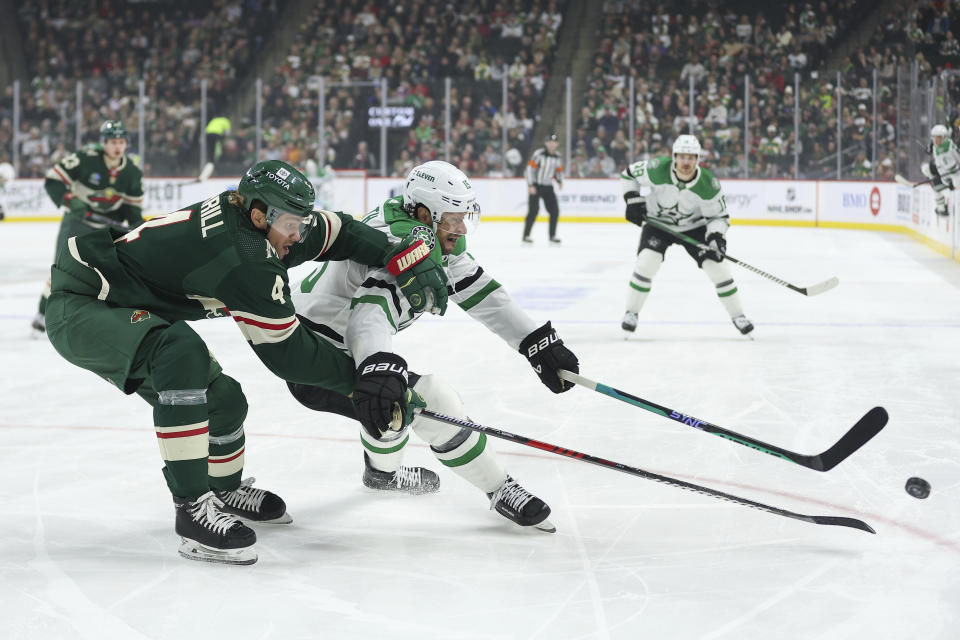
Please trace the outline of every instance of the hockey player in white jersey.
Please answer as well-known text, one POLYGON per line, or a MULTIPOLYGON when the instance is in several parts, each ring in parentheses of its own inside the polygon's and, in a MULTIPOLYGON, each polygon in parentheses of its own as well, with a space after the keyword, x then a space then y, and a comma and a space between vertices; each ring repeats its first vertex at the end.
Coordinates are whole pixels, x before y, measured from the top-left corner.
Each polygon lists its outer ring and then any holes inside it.
POLYGON ((736 328, 745 335, 753 331, 753 324, 745 317, 738 291, 724 256, 729 217, 719 181, 709 171, 698 166, 701 148, 696 136, 684 134, 678 136, 672 147, 672 157, 660 157, 633 163, 621 173, 621 184, 626 204, 626 219, 642 228, 636 263, 629 284, 626 308, 621 324, 623 330, 632 332, 636 330, 639 312, 650 291, 653 279, 662 263, 666 249, 674 243, 679 243, 715 285, 717 294, 736 328), (672 235, 644 221, 650 218, 708 246, 706 250, 683 242, 672 235), (648 191, 645 197, 640 194, 641 189, 648 191))
POLYGON ((9 163, 3 161, 0 165, 0 221, 5 218, 4 202, 5 198, 5 194, 7 187, 15 179, 15 168, 9 163))
POLYGON ((959 181, 957 171, 960 171, 960 153, 950 137, 950 130, 944 125, 938 124, 931 128, 931 143, 929 150, 932 156, 932 161, 923 163, 920 170, 926 177, 931 179, 931 185, 935 193, 936 204, 935 211, 937 215, 946 216, 948 212, 945 197, 946 190, 954 190, 959 181))
MULTIPOLYGON (((487 443, 485 435, 434 421, 415 414, 412 406, 424 402, 431 411, 466 419, 467 413, 457 392, 435 375, 410 373, 403 358, 392 352, 393 335, 413 324, 421 314, 412 313, 404 297, 398 296, 395 278, 385 269, 372 269, 344 261, 326 263, 305 278, 292 295, 300 320, 333 344, 351 353, 358 366, 358 385, 351 398, 316 387, 290 383, 290 391, 305 406, 359 420, 365 465, 363 483, 369 488, 414 493, 436 492, 440 477, 428 468, 402 466, 402 455, 411 430, 427 444, 442 464, 483 491, 496 511, 517 524, 551 532, 556 530, 547 518, 551 508, 508 475, 487 443), (415 392, 408 403, 403 402, 408 388, 415 392), (390 429, 382 431, 374 425, 391 422, 390 429)), ((539 327, 466 251, 466 234, 479 223, 480 212, 474 191, 466 175, 448 162, 431 161, 411 169, 401 196, 391 197, 364 218, 364 222, 399 240, 412 235, 431 245, 431 258, 443 265, 449 279, 450 299, 527 358, 544 384, 556 394, 573 387, 558 377, 559 369, 578 371, 578 360, 557 336, 549 321, 539 327)))

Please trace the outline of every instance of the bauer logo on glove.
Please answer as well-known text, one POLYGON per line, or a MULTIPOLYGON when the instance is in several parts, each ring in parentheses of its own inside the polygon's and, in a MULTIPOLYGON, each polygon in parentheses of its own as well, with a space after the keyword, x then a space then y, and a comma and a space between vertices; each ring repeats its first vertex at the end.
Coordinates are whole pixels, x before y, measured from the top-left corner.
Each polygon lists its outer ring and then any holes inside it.
POLYGON ((572 388, 573 383, 567 383, 558 376, 561 369, 579 373, 579 363, 577 358, 565 345, 548 322, 533 331, 520 342, 519 349, 520 353, 526 357, 543 384, 555 393, 561 393, 572 388))

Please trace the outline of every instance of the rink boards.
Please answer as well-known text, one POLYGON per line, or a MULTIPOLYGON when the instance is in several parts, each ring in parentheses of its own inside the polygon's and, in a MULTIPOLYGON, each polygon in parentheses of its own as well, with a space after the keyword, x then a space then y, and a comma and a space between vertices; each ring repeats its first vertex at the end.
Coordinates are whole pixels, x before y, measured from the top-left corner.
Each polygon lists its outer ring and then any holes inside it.
MULTIPOLYGON (((812 226, 906 232, 945 255, 960 258, 960 238, 955 230, 957 215, 955 197, 947 196, 951 216, 943 218, 935 216, 933 190, 927 185, 911 188, 887 181, 769 180, 723 179, 722 183, 727 207, 735 224, 790 226, 812 226)), ((623 222, 623 204, 619 179, 567 179, 557 193, 563 222, 623 222)), ((168 213, 204 199, 213 193, 236 186, 237 178, 215 178, 199 184, 176 179, 145 178, 145 216, 168 213)), ((403 180, 399 178, 368 178, 357 172, 338 176, 331 201, 324 206, 358 215, 402 190, 403 180)), ((520 221, 526 216, 528 193, 524 179, 474 178, 471 182, 477 190, 485 221, 520 221)), ((8 220, 56 220, 60 215, 43 190, 43 179, 14 181, 2 193, 8 220)))

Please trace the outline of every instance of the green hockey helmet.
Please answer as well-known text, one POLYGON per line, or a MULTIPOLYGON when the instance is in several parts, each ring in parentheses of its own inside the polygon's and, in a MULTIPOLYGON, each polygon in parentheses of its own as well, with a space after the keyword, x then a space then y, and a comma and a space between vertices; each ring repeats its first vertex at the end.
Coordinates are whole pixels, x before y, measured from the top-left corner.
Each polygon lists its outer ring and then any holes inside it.
POLYGON ((100 126, 100 142, 103 143, 110 139, 128 139, 128 131, 120 120, 107 120, 100 126))
POLYGON ((315 197, 315 191, 313 185, 299 170, 284 162, 277 160, 265 160, 257 163, 248 169, 241 179, 237 188, 238 194, 243 198, 245 206, 250 208, 254 200, 262 201, 267 207, 267 222, 270 226, 283 214, 290 214, 301 218, 301 239, 305 236, 313 220, 313 208, 315 197))

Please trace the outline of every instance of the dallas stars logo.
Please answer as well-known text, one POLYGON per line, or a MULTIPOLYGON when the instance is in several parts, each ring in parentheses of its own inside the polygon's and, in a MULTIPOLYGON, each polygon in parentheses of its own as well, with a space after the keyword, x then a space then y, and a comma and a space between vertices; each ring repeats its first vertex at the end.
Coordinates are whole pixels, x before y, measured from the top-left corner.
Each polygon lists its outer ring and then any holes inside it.
POLYGON ((659 203, 657 204, 658 208, 657 217, 669 218, 675 221, 680 217, 679 206, 679 201, 670 207, 665 207, 659 203))
POLYGON ((410 231, 409 235, 416 239, 422 240, 427 247, 432 251, 436 243, 436 238, 432 230, 425 226, 416 226, 410 231))

